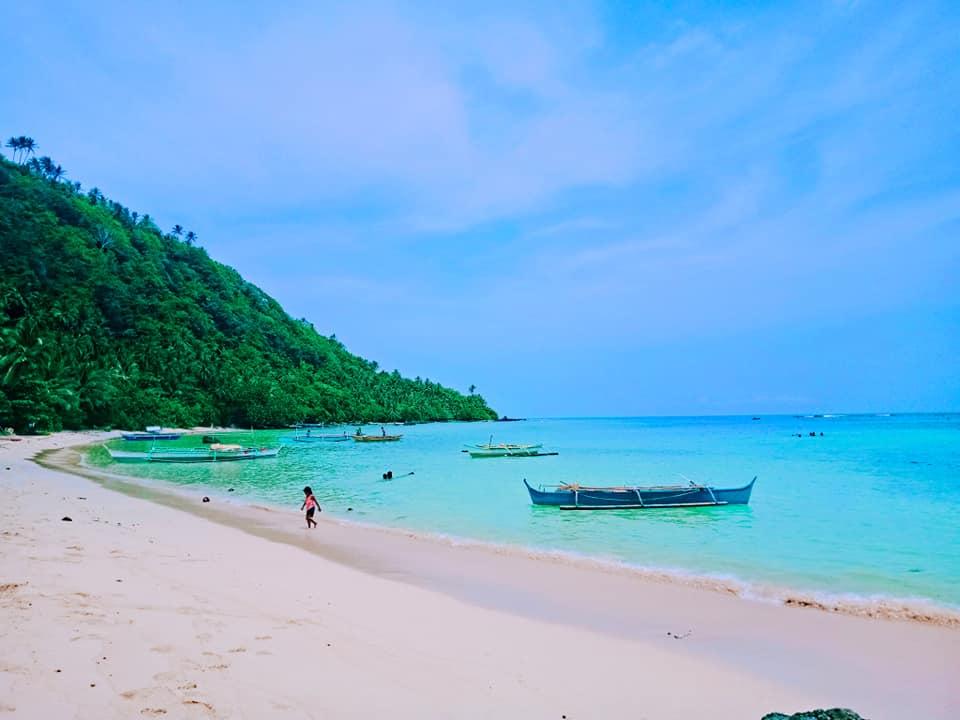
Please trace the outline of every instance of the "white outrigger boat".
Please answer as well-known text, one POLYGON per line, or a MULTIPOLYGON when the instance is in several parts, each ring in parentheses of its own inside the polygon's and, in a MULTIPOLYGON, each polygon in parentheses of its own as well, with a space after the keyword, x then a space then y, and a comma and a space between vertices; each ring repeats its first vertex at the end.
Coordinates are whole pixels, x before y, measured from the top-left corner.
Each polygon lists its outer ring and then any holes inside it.
POLYGON ((168 449, 158 450, 153 448, 145 452, 118 451, 104 446, 113 461, 123 463, 154 462, 179 463, 219 462, 249 460, 272 457, 277 457, 281 447, 248 447, 239 445, 214 443, 202 448, 168 449))

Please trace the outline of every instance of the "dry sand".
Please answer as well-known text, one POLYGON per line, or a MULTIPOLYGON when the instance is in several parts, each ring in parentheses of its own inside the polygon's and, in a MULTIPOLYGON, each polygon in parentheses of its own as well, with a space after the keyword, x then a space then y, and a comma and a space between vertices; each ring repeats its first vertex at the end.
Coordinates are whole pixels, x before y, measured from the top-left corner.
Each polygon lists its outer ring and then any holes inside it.
POLYGON ((40 450, 97 440, 96 434, 62 434, 0 445, 0 716, 39 718, 221 717, 564 718, 758 718, 771 710, 794 711, 819 706, 848 706, 873 719, 960 717, 960 629, 917 622, 872 619, 754 602, 704 589, 481 547, 463 547, 327 521, 308 534, 299 515, 180 496, 119 481, 99 482, 39 466, 29 459, 40 450))

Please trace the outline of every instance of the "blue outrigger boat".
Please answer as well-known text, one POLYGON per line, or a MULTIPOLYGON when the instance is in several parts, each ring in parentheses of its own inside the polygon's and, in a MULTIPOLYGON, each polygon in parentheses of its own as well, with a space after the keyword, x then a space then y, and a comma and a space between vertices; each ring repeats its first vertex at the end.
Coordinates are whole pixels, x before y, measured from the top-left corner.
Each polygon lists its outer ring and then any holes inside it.
POLYGON ((556 506, 566 510, 667 508, 733 505, 748 505, 756 476, 747 485, 737 488, 719 488, 691 483, 687 485, 634 487, 591 487, 574 484, 534 488, 524 478, 524 483, 529 493, 532 503, 536 505, 556 506))
POLYGON ((137 441, 176 440, 181 437, 181 433, 167 432, 163 432, 161 427, 157 426, 149 426, 145 428, 145 432, 123 433, 122 436, 124 440, 131 441, 137 441))

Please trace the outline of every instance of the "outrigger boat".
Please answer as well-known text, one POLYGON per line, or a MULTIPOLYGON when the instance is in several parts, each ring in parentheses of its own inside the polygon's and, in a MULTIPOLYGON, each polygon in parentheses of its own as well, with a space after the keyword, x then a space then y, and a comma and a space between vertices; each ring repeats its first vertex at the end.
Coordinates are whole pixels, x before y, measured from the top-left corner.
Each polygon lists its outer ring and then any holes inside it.
POLYGON ((297 442, 309 443, 310 442, 344 442, 350 440, 350 436, 345 433, 341 434, 323 434, 317 435, 308 433, 303 435, 298 435, 288 438, 291 440, 297 442))
POLYGON ((688 485, 633 487, 592 487, 575 484, 566 484, 555 486, 542 486, 537 490, 524 479, 524 483, 529 493, 532 503, 536 505, 557 506, 565 510, 670 508, 733 505, 748 505, 756 476, 747 485, 737 488, 718 488, 692 483, 688 485))
POLYGON ((385 434, 379 435, 361 435, 355 434, 350 437, 356 442, 363 442, 367 443, 376 442, 391 442, 398 441, 402 438, 402 434, 390 435, 385 434))
POLYGON ((559 454, 558 452, 543 452, 540 445, 534 446, 522 447, 494 447, 487 449, 469 449, 464 452, 468 452, 471 458, 523 457, 532 457, 555 456, 559 454))
POLYGON ((129 441, 151 441, 158 440, 163 441, 180 439, 181 433, 163 433, 161 426, 149 426, 145 428, 145 432, 125 433, 122 434, 123 439, 129 441))
POLYGON ((148 462, 183 463, 239 461, 273 457, 278 455, 280 448, 260 447, 247 447, 239 445, 226 445, 217 443, 200 448, 156 450, 152 448, 146 452, 136 452, 118 451, 104 446, 113 461, 123 463, 148 462))
POLYGON ((466 445, 467 451, 474 450, 533 450, 542 448, 543 444, 518 444, 504 443, 496 444, 489 443, 485 444, 466 445))

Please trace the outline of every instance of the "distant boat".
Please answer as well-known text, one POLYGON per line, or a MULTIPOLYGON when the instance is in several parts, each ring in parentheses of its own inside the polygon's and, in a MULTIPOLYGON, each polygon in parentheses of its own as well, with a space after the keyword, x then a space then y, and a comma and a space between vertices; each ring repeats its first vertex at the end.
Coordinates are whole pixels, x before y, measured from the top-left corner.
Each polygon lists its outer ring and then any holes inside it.
POLYGON ((534 457, 555 456, 559 454, 558 452, 543 452, 540 445, 537 446, 512 448, 508 447, 499 448, 495 447, 487 449, 480 448, 467 450, 471 458, 523 457, 534 457))
POLYGON ((350 440, 350 436, 345 433, 339 434, 312 434, 308 433, 287 438, 295 442, 307 443, 318 442, 344 442, 350 440))
POLYGON ((402 438, 402 434, 392 435, 356 435, 349 436, 356 442, 364 442, 368 443, 375 442, 391 442, 398 441, 402 438))
POLYGON ((485 444, 467 445, 465 446, 469 449, 490 450, 525 450, 538 449, 544 446, 541 444, 520 444, 504 443, 494 444, 490 442, 485 444))
POLYGON ((122 434, 123 439, 129 441, 145 441, 158 440, 162 441, 177 440, 183 435, 179 433, 164 433, 161 426, 146 426, 145 432, 125 433, 122 434))
POLYGON ((139 452, 117 451, 104 446, 113 461, 123 463, 146 462, 183 463, 239 461, 273 457, 278 455, 280 448, 260 447, 247 447, 239 445, 212 444, 207 447, 159 450, 152 449, 146 452, 139 452))
POLYGON ((636 487, 592 487, 573 484, 535 488, 523 479, 533 504, 551 506, 572 510, 609 509, 631 509, 694 507, 748 504, 756 477, 748 484, 739 488, 728 488, 724 489, 692 483, 688 485, 636 487))

